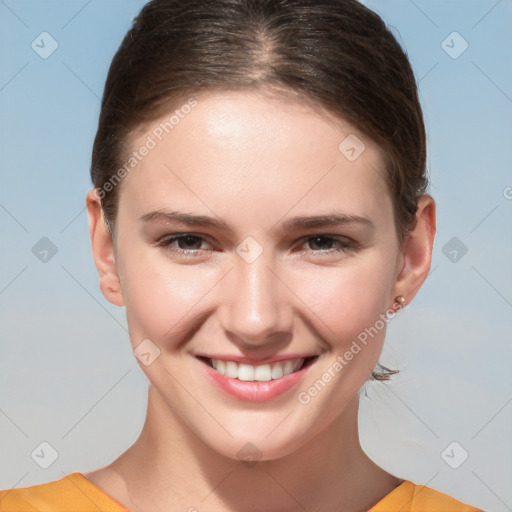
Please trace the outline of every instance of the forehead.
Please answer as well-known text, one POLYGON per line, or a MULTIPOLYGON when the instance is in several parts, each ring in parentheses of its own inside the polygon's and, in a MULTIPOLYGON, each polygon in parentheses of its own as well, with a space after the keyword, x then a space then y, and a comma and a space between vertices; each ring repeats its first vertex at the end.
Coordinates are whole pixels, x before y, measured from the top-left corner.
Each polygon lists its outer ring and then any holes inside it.
POLYGON ((267 214, 275 219, 294 207, 296 215, 313 207, 318 211, 347 206, 353 214, 382 215, 382 209, 390 210, 391 204, 386 184, 384 162, 380 148, 348 122, 332 116, 310 103, 291 98, 260 93, 262 92, 212 92, 196 96, 193 102, 185 101, 139 132, 131 142, 131 151, 138 152, 144 145, 151 148, 139 156, 135 167, 124 180, 119 204, 130 205, 131 210, 141 214, 149 208, 199 209, 203 213, 212 212, 229 215, 234 213, 267 214))

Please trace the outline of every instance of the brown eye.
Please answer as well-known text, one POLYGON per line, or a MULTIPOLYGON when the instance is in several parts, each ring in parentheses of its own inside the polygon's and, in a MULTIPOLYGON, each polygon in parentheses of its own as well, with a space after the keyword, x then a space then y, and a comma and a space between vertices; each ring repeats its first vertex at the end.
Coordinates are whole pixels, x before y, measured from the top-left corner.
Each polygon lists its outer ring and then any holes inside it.
POLYGON ((203 250, 201 246, 203 243, 207 243, 205 238, 197 235, 189 234, 181 234, 177 235, 172 235, 164 237, 157 242, 157 246, 165 247, 174 252, 182 253, 186 254, 191 252, 193 254, 203 250))
POLYGON ((185 250, 196 250, 200 248, 202 241, 200 237, 192 235, 188 235, 174 239, 178 242, 178 248, 185 250))
POLYGON ((339 238, 325 235, 314 235, 316 236, 311 236, 305 239, 305 242, 313 252, 338 252, 340 251, 347 252, 351 250, 355 250, 355 245, 350 243, 349 242, 339 238))
POLYGON ((308 238, 307 242, 310 248, 314 250, 321 250, 332 249, 334 241, 332 237, 318 236, 308 238))

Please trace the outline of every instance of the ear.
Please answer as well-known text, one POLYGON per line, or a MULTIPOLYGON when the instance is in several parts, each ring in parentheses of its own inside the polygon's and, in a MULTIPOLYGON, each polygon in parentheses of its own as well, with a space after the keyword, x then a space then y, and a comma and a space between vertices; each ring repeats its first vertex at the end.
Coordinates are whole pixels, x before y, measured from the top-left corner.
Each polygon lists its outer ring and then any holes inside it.
POLYGON ((86 205, 89 221, 89 229, 92 247, 93 256, 99 275, 100 288, 106 299, 114 305, 123 306, 124 302, 120 281, 116 264, 113 238, 106 226, 99 196, 95 188, 88 192, 86 199, 86 205))
POLYGON ((434 199, 430 195, 426 194, 419 197, 415 220, 414 229, 411 230, 404 242, 402 252, 402 267, 396 278, 393 298, 398 295, 402 295, 406 299, 406 304, 410 303, 419 290, 428 275, 431 265, 432 252, 434 239, 436 231, 436 207, 434 199))

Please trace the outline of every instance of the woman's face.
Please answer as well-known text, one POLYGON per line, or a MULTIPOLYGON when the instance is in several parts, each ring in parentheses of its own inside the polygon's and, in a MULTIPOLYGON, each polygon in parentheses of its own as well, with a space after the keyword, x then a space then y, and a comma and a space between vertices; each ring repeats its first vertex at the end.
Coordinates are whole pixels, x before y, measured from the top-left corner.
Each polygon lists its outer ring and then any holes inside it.
POLYGON ((250 92, 209 93, 196 97, 196 106, 183 108, 170 124, 167 114, 131 142, 139 163, 122 181, 117 219, 115 262, 128 319, 131 342, 145 372, 164 407, 163 416, 174 419, 219 453, 239 459, 250 446, 265 460, 287 455, 335 423, 346 407, 353 402, 378 361, 385 335, 384 313, 391 307, 403 262, 394 225, 392 203, 385 181, 385 170, 379 148, 348 123, 329 121, 307 105, 250 92))

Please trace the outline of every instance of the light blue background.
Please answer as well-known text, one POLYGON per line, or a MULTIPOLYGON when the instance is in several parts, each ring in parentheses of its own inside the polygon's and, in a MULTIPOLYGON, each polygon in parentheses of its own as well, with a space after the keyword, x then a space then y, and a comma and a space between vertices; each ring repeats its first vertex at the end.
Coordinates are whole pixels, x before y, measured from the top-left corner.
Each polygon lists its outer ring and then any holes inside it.
MULTIPOLYGON (((87 471, 108 464, 136 440, 144 421, 147 383, 130 349, 123 309, 112 306, 100 294, 90 249, 84 198, 90 186, 89 163, 104 80, 112 56, 143 2, 132 0, 52 1, 0 0, 0 222, 1 226, 0 285, 0 489, 26 486, 60 478, 74 471, 87 471), (44 440, 58 451, 58 459, 45 471, 29 455, 44 440), (44 30, 58 42, 57 51, 44 60, 30 46, 44 30), (41 237, 49 237, 58 252, 44 264, 31 251, 41 237)), ((438 227, 431 274, 415 299, 389 326, 382 362, 401 371, 390 383, 370 383, 361 397, 360 422, 362 446, 377 463, 395 475, 429 486, 489 511, 512 511, 512 350, 511 346, 512 290, 512 2, 504 0, 456 1, 365 1, 384 18, 406 49, 418 79, 428 133, 431 192, 438 204, 438 227), (454 440, 470 455, 458 469, 452 469, 440 454, 454 440), (454 60, 441 44, 455 30, 469 44, 467 50, 454 60), (446 257, 442 247, 455 236, 469 249, 456 264, 446 257)), ((464 41, 452 36, 455 53, 464 41)))

